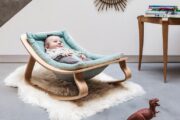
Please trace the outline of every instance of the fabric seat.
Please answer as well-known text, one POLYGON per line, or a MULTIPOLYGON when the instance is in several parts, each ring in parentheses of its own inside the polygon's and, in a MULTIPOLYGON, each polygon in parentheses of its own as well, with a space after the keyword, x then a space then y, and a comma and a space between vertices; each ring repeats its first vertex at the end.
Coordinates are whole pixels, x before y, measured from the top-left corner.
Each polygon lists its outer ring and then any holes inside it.
POLYGON ((80 98, 87 95, 88 93, 88 89, 85 81, 83 80, 88 80, 93 77, 100 73, 110 64, 115 63, 119 63, 121 68, 125 75, 125 79, 123 80, 119 80, 112 82, 115 83, 115 84, 127 80, 131 75, 130 69, 126 66, 126 58, 121 54, 106 55, 102 55, 94 54, 80 47, 66 31, 54 31, 50 32, 32 33, 28 33, 21 36, 22 43, 23 43, 26 49, 27 49, 31 56, 29 61, 25 75, 26 81, 32 85, 31 81, 31 77, 34 64, 36 61, 46 68, 53 71, 56 75, 58 75, 61 79, 65 80, 74 79, 79 90, 79 94, 78 96, 70 97, 59 97, 55 96, 59 99, 66 100, 72 100, 80 98), (88 61, 79 62, 75 64, 69 64, 57 62, 49 57, 45 52, 44 43, 44 42, 48 35, 56 35, 60 37, 63 41, 62 42, 64 43, 65 47, 67 47, 74 50, 79 51, 86 55, 88 58, 93 59, 88 61))
POLYGON ((45 61, 49 64, 58 68, 66 70, 74 70, 82 68, 85 68, 90 66, 97 65, 101 63, 110 61, 115 60, 124 56, 121 54, 116 54, 105 56, 107 55, 99 55, 91 53, 79 46, 66 31, 58 32, 58 31, 56 32, 38 33, 35 34, 31 33, 27 33, 27 39, 28 41, 39 56, 45 61), (80 62, 76 64, 69 64, 57 62, 53 60, 48 56, 45 54, 44 41, 48 35, 56 35, 62 38, 63 42, 66 45, 64 46, 70 48, 74 50, 80 51, 86 55, 88 57, 92 59, 91 61, 80 62))

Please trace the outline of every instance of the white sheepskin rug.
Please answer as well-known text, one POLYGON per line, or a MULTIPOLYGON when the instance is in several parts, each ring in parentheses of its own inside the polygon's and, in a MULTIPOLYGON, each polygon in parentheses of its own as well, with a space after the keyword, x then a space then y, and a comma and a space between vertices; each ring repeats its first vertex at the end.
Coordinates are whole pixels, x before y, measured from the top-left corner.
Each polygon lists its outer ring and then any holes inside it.
MULTIPOLYGON (((27 84, 24 79, 24 75, 26 66, 25 65, 18 68, 8 76, 5 80, 5 85, 18 88, 18 94, 21 100, 25 102, 34 105, 39 106, 43 108, 48 112, 50 120, 80 120, 93 115, 95 114, 111 107, 119 104, 131 99, 135 97, 143 95, 145 92, 142 87, 137 84, 128 81, 121 84, 121 87, 117 87, 108 91, 108 93, 96 98, 83 101, 83 105, 79 105, 75 102, 69 101, 59 101, 52 98, 48 96, 48 94, 33 87, 27 84)), ((38 65, 36 65, 33 74, 34 78, 38 77, 37 76, 52 78, 56 76, 50 71, 48 71, 38 65)), ((113 78, 104 73, 102 73, 92 79, 101 81, 105 82, 102 80, 113 80, 113 78)))

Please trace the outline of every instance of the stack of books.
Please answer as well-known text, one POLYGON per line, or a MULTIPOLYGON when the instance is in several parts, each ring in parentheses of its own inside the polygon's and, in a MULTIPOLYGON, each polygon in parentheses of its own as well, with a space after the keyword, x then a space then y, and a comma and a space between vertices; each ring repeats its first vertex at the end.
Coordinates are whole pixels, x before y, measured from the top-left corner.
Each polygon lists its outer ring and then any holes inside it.
POLYGON ((149 7, 147 11, 145 12, 145 16, 148 17, 169 17, 176 18, 180 18, 180 9, 179 11, 178 6, 166 5, 149 5, 149 7))

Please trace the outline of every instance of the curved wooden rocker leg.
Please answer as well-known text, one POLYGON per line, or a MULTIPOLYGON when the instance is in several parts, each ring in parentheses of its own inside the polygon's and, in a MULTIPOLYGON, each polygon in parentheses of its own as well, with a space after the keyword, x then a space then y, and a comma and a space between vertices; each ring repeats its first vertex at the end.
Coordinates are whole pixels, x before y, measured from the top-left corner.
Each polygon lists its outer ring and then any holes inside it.
POLYGON ((122 60, 124 61, 119 61, 120 68, 121 68, 125 76, 125 78, 121 80, 117 80, 110 82, 108 82, 108 83, 116 85, 129 79, 130 77, 131 79, 131 70, 130 70, 128 66, 127 68, 126 61, 127 60, 122 60))
POLYGON ((36 61, 35 60, 32 56, 31 56, 29 60, 29 62, 26 69, 25 74, 25 78, 26 82, 35 88, 36 88, 43 91, 47 92, 51 97, 56 99, 59 100, 75 100, 83 97, 88 95, 88 87, 86 83, 82 78, 82 76, 83 78, 82 73, 74 73, 74 77, 75 83, 76 84, 79 91, 79 94, 76 96, 60 96, 53 93, 43 88, 42 88, 31 82, 31 78, 33 69, 36 61))
POLYGON ((87 84, 85 80, 83 80, 83 73, 74 73, 74 79, 79 91, 79 95, 77 96, 81 97, 79 98, 87 96, 88 94, 88 88, 87 84))
POLYGON ((30 79, 32 75, 32 71, 34 67, 35 63, 35 60, 31 55, 30 58, 26 68, 25 75, 25 80, 29 83, 30 83, 30 79))

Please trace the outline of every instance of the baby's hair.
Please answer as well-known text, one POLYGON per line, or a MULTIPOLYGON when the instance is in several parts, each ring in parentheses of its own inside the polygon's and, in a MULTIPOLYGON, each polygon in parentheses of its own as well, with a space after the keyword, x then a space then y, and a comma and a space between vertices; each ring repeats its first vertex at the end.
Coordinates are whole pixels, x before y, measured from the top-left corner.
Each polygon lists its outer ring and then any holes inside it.
POLYGON ((60 37, 58 35, 50 34, 48 34, 45 39, 45 41, 46 41, 48 37, 55 36, 60 37))
POLYGON ((45 42, 44 46, 46 47, 50 44, 46 42, 48 37, 52 36, 56 36, 58 35, 48 34, 45 39, 45 42))
POLYGON ((48 34, 46 38, 50 37, 51 36, 55 36, 60 37, 60 36, 52 34, 48 34))

